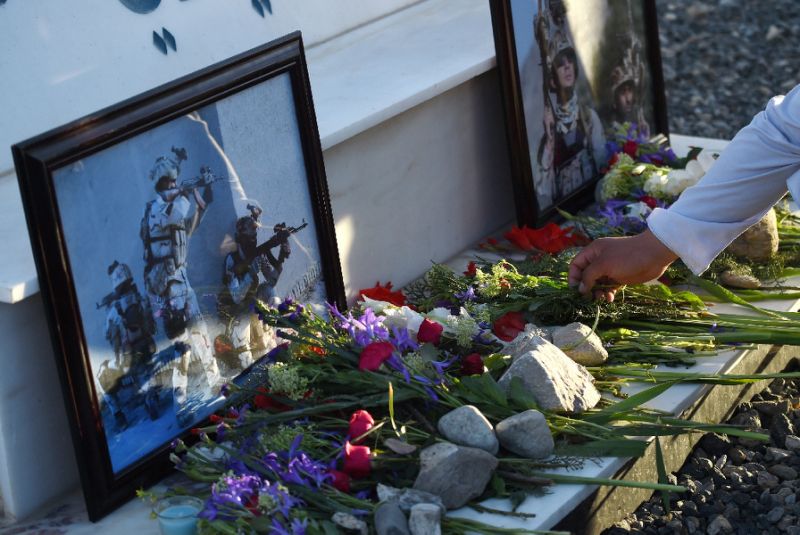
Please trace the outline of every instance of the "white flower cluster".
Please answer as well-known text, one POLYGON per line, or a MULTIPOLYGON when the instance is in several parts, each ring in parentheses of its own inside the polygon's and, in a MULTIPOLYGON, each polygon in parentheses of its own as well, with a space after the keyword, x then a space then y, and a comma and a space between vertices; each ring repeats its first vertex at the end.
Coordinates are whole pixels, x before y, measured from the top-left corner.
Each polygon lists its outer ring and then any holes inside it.
POLYGON ((364 296, 365 305, 373 310, 377 314, 385 316, 384 324, 388 327, 406 328, 413 336, 418 332, 421 324, 425 318, 438 323, 442 325, 445 333, 455 338, 460 345, 470 345, 473 336, 479 333, 480 329, 476 321, 465 308, 461 307, 458 315, 451 314, 450 310, 441 307, 435 308, 426 314, 421 314, 406 306, 398 307, 386 302, 371 299, 364 296))
POLYGON ((295 400, 303 399, 308 389, 309 380, 301 376, 297 367, 284 363, 278 362, 268 366, 268 374, 271 390, 276 393, 281 394, 290 399, 295 400))
POLYGON ((689 187, 697 183, 709 170, 715 161, 715 157, 711 152, 704 150, 699 153, 697 159, 688 161, 685 169, 676 169, 670 170, 668 174, 654 174, 644 183, 643 190, 649 195, 663 198, 668 197, 675 199, 685 190, 689 187))

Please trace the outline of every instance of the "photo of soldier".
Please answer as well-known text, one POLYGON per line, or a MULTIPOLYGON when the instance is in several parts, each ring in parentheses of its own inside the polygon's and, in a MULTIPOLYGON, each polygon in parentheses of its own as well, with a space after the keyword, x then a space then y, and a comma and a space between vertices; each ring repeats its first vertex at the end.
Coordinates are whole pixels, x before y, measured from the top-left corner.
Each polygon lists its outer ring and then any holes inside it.
POLYGON ((54 173, 54 184, 82 322, 99 416, 114 472, 123 471, 226 404, 219 387, 245 383, 254 364, 278 344, 274 329, 262 326, 254 309, 257 298, 274 304, 288 298, 322 305, 328 298, 312 191, 309 187, 302 141, 293 102, 293 87, 290 75, 285 74, 193 111, 64 166, 54 173))
POLYGON ((173 367, 172 386, 178 421, 183 425, 190 417, 185 408, 189 378, 190 363, 198 363, 202 368, 203 387, 210 392, 219 386, 221 379, 217 363, 212 351, 210 338, 194 291, 189 281, 187 261, 189 239, 202 220, 208 206, 213 200, 212 184, 216 179, 207 167, 201 167, 199 177, 178 185, 181 162, 187 158, 185 149, 171 147, 174 157, 164 156, 157 158, 150 174, 157 196, 146 204, 140 232, 144 248, 144 274, 145 286, 155 318, 160 318, 166 337, 189 347, 190 351, 182 351, 177 365, 173 367))
POLYGON ((644 66, 641 60, 641 47, 635 39, 631 38, 630 44, 623 47, 623 53, 618 63, 613 68, 610 74, 611 96, 611 120, 610 129, 616 132, 624 123, 633 126, 637 135, 645 139, 651 136, 650 126, 645 116, 643 102, 644 66))
POLYGON ((545 101, 543 105, 544 133, 536 153, 541 182, 550 182, 550 202, 557 202, 596 177, 599 170, 606 162, 604 129, 597 113, 590 105, 589 99, 584 98, 578 87, 581 73, 575 49, 571 41, 565 17, 567 9, 561 0, 548 0, 544 6, 540 0, 540 9, 534 18, 533 27, 540 52, 545 101))
POLYGON ((224 260, 222 281, 223 289, 218 298, 219 317, 227 323, 226 333, 217 338, 214 345, 218 355, 229 367, 241 370, 250 366, 256 358, 276 345, 274 334, 261 323, 253 312, 256 299, 273 305, 281 301, 275 291, 284 263, 291 255, 290 236, 308 225, 304 222, 300 227, 287 227, 284 222, 273 226, 273 236, 259 246, 258 241, 259 219, 262 213, 260 206, 247 204, 250 214, 239 218, 236 222, 235 237, 236 249, 228 254, 224 260), (277 247, 279 252, 276 257, 273 250, 277 247))
POLYGON ((147 368, 157 348, 154 339, 156 327, 148 300, 141 295, 135 283, 129 266, 115 261, 108 268, 108 275, 112 284, 112 291, 108 294, 96 305, 98 309, 106 308, 105 336, 113 349, 115 357, 113 361, 107 359, 101 365, 97 373, 97 378, 106 403, 118 428, 122 429, 128 426, 127 411, 123 411, 123 403, 137 404, 143 403, 150 417, 154 420, 158 415, 158 392, 151 383, 152 372, 147 368))

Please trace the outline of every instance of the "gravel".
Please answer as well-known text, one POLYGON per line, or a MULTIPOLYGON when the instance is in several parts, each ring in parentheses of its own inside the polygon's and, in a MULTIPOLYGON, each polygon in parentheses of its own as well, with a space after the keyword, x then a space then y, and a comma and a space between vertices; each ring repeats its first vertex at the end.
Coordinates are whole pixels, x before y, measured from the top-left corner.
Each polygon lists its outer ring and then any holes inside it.
POLYGON ((749 402, 741 404, 728 421, 763 429, 770 437, 770 443, 755 443, 738 438, 707 434, 699 442, 697 447, 677 474, 670 475, 670 479, 689 489, 686 493, 671 496, 671 512, 666 512, 660 495, 655 495, 623 520, 605 531, 603 535, 620 535, 634 533, 659 535, 676 534, 783 534, 800 535, 800 439, 796 435, 800 426, 800 381, 778 379, 749 402))
POLYGON ((797 50, 800 39, 800 3, 795 0, 715 0, 701 1, 679 0, 656 0, 664 77, 667 96, 670 132, 703 137, 730 139, 760 111, 772 96, 787 92, 800 82, 800 55, 797 50))

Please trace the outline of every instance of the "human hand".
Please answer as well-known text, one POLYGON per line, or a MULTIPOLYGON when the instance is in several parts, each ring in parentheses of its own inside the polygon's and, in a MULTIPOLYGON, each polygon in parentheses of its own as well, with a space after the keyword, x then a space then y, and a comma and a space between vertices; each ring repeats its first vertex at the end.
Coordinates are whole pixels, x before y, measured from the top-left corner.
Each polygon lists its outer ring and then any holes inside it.
POLYGON ((616 291, 624 285, 647 282, 661 276, 669 265, 679 257, 655 237, 650 231, 646 231, 636 236, 617 238, 602 238, 595 241, 581 251, 571 262, 569 270, 569 284, 577 287, 583 295, 593 295, 595 299, 603 299, 609 302, 613 302, 616 291))

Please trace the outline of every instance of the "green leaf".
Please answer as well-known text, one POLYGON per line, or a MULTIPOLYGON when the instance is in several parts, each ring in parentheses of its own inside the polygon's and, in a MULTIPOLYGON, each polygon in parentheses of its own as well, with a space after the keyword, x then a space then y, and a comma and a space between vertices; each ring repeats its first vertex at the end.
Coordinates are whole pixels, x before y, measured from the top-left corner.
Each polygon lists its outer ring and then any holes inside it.
POLYGON ((338 527, 332 522, 327 520, 319 522, 319 524, 323 531, 323 535, 339 535, 340 532, 338 527))
MULTIPOLYGON (((655 436, 656 460, 656 465, 659 483, 664 484, 668 483, 666 468, 664 463, 663 452, 660 443, 659 438, 655 436)), ((667 514, 671 513, 670 504, 669 490, 661 490, 661 496, 664 507, 667 514)))
POLYGON ((506 492, 506 487, 504 479, 496 474, 493 474, 491 481, 491 485, 492 489, 497 496, 503 496, 506 492))
POLYGON ((490 355, 483 359, 483 362, 490 372, 506 368, 510 365, 512 360, 510 356, 498 353, 490 355))
POLYGON ((508 407, 508 402, 505 394, 492 377, 488 374, 484 374, 479 376, 468 376, 461 379, 459 384, 462 390, 462 394, 470 401, 477 403, 496 405, 504 407, 508 407))
POLYGON ((509 497, 511 504, 511 510, 515 513, 518 508, 528 497, 528 493, 520 490, 521 491, 516 491, 511 493, 509 497))
POLYGON ((618 402, 606 407, 599 411, 588 415, 585 419, 590 422, 602 424, 607 423, 614 419, 619 414, 633 410, 656 397, 679 381, 669 381, 654 386, 636 394, 630 396, 624 400, 618 402))
POLYGON ((570 456, 593 457, 609 456, 616 457, 641 457, 645 452, 648 444, 645 440, 623 439, 601 439, 579 444, 562 445, 557 448, 556 454, 560 456, 570 456))
POLYGON ((388 384, 388 406, 390 421, 393 429, 398 437, 402 438, 402 436, 398 430, 394 417, 395 413, 394 406, 394 394, 393 387, 391 381, 388 384))
POLYGON ((737 304, 762 314, 775 318, 785 319, 785 317, 778 313, 758 307, 748 302, 727 289, 711 281, 695 276, 690 278, 689 282, 701 288, 713 296, 718 298, 726 302, 737 304))

